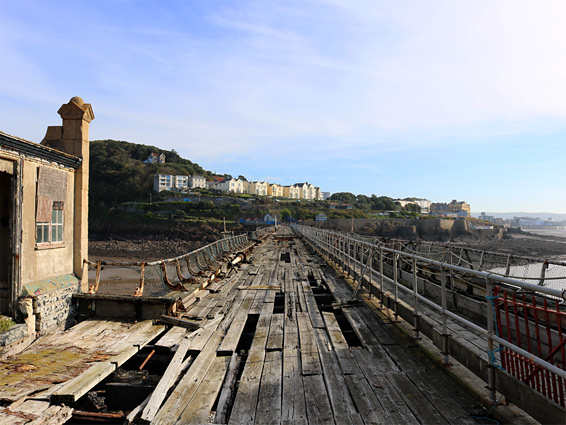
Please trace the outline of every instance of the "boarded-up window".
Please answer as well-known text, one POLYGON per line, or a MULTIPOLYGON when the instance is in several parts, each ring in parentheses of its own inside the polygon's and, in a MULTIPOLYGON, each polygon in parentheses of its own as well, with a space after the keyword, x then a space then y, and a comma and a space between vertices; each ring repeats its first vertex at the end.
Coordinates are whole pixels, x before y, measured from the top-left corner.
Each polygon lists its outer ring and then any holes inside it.
POLYGON ((63 242, 63 230, 64 204, 66 195, 67 183, 67 173, 59 170, 47 167, 39 167, 38 174, 36 204, 36 244, 55 244, 63 242))

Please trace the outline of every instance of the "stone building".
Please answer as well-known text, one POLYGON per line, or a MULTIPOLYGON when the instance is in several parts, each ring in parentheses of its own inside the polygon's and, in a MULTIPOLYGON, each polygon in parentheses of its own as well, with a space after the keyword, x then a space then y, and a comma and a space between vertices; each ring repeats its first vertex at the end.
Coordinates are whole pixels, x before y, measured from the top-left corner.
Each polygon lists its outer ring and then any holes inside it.
MULTIPOLYGON (((78 97, 74 97, 66 104, 62 105, 58 112, 63 120, 62 126, 49 126, 44 140, 39 144, 0 132, 0 314, 11 316, 26 324, 13 326, 20 329, 20 335, 32 340, 37 333, 44 334, 72 324, 73 313, 72 294, 88 284, 88 271, 84 263, 88 256, 89 123, 95 118, 91 106, 78 97)), ((3 340, 1 345, 9 345, 10 341, 3 340)))
POLYGON ((436 215, 450 217, 471 217, 471 210, 470 206, 466 201, 462 201, 452 200, 452 203, 432 203, 430 206, 430 211, 432 215, 436 215))

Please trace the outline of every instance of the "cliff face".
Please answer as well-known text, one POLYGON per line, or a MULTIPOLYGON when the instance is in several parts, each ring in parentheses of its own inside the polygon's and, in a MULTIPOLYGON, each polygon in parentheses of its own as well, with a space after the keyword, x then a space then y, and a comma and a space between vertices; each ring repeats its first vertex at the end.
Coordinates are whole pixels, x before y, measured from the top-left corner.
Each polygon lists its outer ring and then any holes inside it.
MULTIPOLYGON (((504 234, 504 229, 482 230, 471 229, 470 222, 466 220, 428 219, 377 219, 356 219, 354 222, 354 231, 358 233, 374 236, 390 238, 411 239, 419 239, 445 242, 461 238, 486 239, 501 239, 504 234)), ((329 220, 320 224, 324 228, 345 231, 351 231, 352 220, 345 219, 343 220, 329 220)))

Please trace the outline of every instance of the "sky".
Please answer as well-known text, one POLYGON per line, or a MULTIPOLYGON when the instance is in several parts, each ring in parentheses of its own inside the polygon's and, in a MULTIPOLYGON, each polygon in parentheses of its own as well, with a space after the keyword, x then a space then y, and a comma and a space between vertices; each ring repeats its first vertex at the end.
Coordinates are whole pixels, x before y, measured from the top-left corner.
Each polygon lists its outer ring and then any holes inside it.
POLYGON ((479 0, 288 0, 242 1, 202 0, 170 1, 0 0, 0 131, 40 143, 48 125, 61 125, 56 110, 75 95, 92 104, 96 119, 90 125, 90 138, 124 140, 172 150, 211 171, 287 185, 307 181, 326 191, 382 196, 426 198, 434 202, 467 201, 474 211, 566 212, 566 0, 479 0))

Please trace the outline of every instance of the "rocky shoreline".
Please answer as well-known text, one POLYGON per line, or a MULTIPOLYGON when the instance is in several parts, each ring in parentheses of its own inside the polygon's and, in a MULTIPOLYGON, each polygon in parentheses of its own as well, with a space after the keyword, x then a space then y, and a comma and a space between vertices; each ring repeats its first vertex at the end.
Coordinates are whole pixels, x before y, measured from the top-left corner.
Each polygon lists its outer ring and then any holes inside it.
MULTIPOLYGON (((89 257, 92 261, 118 258, 131 261, 149 261, 170 258, 187 253, 220 238, 220 232, 216 235, 208 234, 202 238, 194 237, 190 239, 158 237, 150 238, 122 238, 114 240, 97 240, 89 242, 89 257)), ((500 253, 541 258, 560 258, 566 261, 566 238, 555 236, 544 236, 522 232, 509 234, 502 238, 484 238, 460 236, 452 238, 451 242, 461 244, 471 248, 496 252, 500 253)))

